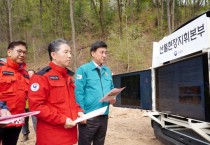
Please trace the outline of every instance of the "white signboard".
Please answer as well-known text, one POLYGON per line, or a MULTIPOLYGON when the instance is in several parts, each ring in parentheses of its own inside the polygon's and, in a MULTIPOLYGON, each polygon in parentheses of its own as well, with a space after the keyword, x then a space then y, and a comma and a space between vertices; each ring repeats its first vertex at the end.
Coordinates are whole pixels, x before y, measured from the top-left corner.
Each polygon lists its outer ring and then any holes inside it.
POLYGON ((156 67, 160 65, 165 62, 176 59, 189 54, 200 51, 206 48, 210 47, 209 31, 210 23, 209 24, 210 18, 206 16, 206 14, 203 15, 197 18, 188 24, 184 26, 170 35, 166 37, 165 37, 157 43, 153 43, 153 62, 152 67, 156 67))

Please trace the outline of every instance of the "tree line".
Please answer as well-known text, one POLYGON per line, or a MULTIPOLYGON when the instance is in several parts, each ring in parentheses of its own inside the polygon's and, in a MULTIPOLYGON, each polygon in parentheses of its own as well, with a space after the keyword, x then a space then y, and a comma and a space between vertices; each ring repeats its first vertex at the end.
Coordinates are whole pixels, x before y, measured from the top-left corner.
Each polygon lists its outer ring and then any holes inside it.
POLYGON ((116 73, 133 71, 147 68, 151 65, 152 43, 154 41, 159 41, 162 37, 171 33, 182 24, 192 18, 208 10, 209 10, 209 0, 1 0, 0 3, 0 57, 6 57, 5 48, 7 47, 8 43, 14 40, 23 40, 27 42, 29 46, 29 50, 28 63, 34 67, 38 67, 37 60, 47 61, 48 60, 43 60, 41 56, 46 53, 47 44, 54 39, 59 38, 63 38, 70 41, 74 56, 73 69, 75 69, 81 64, 90 59, 88 51, 89 46, 96 40, 100 39, 108 42, 109 48, 109 59, 107 63, 111 66, 116 73))

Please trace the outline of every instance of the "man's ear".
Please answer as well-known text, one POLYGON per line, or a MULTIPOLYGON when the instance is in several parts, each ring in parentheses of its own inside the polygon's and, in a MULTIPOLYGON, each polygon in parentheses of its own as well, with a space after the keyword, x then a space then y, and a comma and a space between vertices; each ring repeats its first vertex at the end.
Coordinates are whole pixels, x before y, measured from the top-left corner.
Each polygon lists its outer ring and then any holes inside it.
POLYGON ((92 52, 90 53, 93 58, 95 53, 94 51, 90 51, 92 52))
POLYGON ((55 61, 56 57, 56 53, 55 52, 51 52, 51 56, 53 60, 54 59, 55 61))
POLYGON ((11 52, 12 54, 11 49, 9 49, 7 50, 7 54, 10 58, 11 56, 11 52))

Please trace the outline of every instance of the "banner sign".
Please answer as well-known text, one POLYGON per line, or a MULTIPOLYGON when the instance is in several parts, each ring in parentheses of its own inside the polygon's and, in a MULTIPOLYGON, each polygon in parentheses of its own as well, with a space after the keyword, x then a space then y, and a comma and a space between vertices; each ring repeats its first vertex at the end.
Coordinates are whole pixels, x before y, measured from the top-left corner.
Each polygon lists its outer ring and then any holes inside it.
POLYGON ((210 46, 209 31, 208 29, 210 28, 209 21, 210 21, 209 17, 206 16, 206 14, 202 15, 191 22, 187 24, 173 33, 166 37, 165 37, 157 43, 153 43, 153 62, 152 67, 157 67, 158 65, 162 65, 162 63, 173 60, 192 53, 197 52, 209 47, 210 46))

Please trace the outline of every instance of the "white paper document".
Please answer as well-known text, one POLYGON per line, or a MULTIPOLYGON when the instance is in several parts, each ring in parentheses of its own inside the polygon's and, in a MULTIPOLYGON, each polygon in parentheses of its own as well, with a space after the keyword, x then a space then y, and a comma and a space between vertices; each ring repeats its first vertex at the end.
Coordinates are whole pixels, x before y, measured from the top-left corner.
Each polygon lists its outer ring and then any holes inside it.
POLYGON ((106 112, 107 108, 107 106, 103 107, 99 109, 93 111, 89 113, 85 114, 81 117, 76 119, 76 120, 73 122, 78 123, 85 120, 92 118, 97 116, 102 115, 106 112))
POLYGON ((115 88, 113 89, 103 97, 103 98, 98 101, 100 102, 108 102, 113 99, 115 99, 120 92, 124 89, 126 88, 124 87, 122 88, 115 88))
POLYGON ((23 118, 33 115, 39 114, 41 112, 39 111, 32 111, 34 112, 29 112, 25 113, 17 114, 4 117, 0 117, 0 124, 7 124, 12 123, 23 118))

